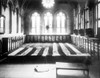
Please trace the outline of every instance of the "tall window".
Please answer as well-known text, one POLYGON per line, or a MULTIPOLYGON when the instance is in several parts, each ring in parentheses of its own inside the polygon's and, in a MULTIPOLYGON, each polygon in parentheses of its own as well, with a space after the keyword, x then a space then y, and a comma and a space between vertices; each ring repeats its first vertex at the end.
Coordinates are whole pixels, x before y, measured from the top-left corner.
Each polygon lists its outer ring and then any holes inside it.
POLYGON ((89 21, 89 8, 86 8, 85 13, 85 26, 86 30, 88 28, 90 28, 89 21))
POLYGON ((17 16, 16 12, 14 13, 12 13, 12 34, 16 34, 17 32, 17 16))
POLYGON ((40 34, 40 15, 36 12, 32 14, 32 34, 40 34))
POLYGON ((52 25, 53 17, 51 13, 49 12, 47 12, 44 16, 44 22, 45 26, 44 31, 45 34, 52 34, 52 25))
POLYGON ((100 0, 97 1, 99 1, 98 6, 98 14, 97 12, 98 16, 98 26, 100 29, 100 0))
POLYGON ((98 33, 97 29, 100 28, 100 0, 98 0, 98 2, 96 6, 96 28, 95 32, 96 30, 95 34, 97 35, 97 31, 98 33))
POLYGON ((57 15, 57 34, 64 34, 65 32, 65 14, 63 12, 59 12, 57 15))
POLYGON ((3 33, 4 33, 4 29, 5 25, 4 26, 5 22, 5 16, 1 15, 0 16, 0 34, 3 33))

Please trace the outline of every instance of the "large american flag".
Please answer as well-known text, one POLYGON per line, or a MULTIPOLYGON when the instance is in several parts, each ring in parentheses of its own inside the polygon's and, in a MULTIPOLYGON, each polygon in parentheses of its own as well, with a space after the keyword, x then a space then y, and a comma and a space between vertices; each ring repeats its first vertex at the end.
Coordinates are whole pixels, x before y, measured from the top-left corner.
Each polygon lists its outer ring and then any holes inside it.
POLYGON ((16 50, 12 52, 9 53, 8 56, 53 56, 51 57, 58 56, 90 56, 90 54, 85 52, 83 52, 78 49, 73 45, 69 43, 29 43, 31 44, 26 44, 22 46, 16 50))

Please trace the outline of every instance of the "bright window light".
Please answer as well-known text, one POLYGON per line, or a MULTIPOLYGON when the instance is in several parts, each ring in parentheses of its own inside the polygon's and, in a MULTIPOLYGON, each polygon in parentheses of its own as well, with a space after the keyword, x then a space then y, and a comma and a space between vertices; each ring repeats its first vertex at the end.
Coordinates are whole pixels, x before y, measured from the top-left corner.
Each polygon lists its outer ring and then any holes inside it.
POLYGON ((40 16, 36 11, 32 16, 32 34, 40 34, 40 16))
POLYGON ((57 15, 57 34, 64 33, 65 33, 65 14, 61 12, 60 11, 57 15))
POLYGON ((4 30, 4 17, 0 17, 0 32, 1 34, 4 30))
POLYGON ((52 23, 53 17, 51 13, 49 12, 48 12, 44 15, 45 25, 45 33, 52 34, 52 23))
POLYGON ((96 33, 95 33, 97 36, 97 31, 98 29, 97 20, 96 23, 96 33))
POLYGON ((98 16, 97 13, 98 7, 96 5, 96 20, 98 16))
POLYGON ((98 5, 98 18, 100 18, 100 2, 98 5))
POLYGON ((42 0, 42 3, 45 8, 49 8, 53 7, 55 2, 53 1, 55 0, 42 0))
POLYGON ((16 13, 12 15, 12 34, 16 34, 17 30, 16 32, 17 28, 17 21, 16 23, 17 19, 16 21, 17 18, 16 13))
POLYGON ((3 26, 4 23, 3 22, 4 18, 2 17, 0 18, 1 22, 1 29, 4 25, 3 26))
POLYGON ((100 27, 100 21, 98 21, 98 27, 100 27))
POLYGON ((19 32, 21 35, 21 17, 19 17, 19 24, 18 22, 19 26, 18 24, 19 28, 19 32))
POLYGON ((60 34, 60 18, 61 17, 57 16, 57 33, 60 34))

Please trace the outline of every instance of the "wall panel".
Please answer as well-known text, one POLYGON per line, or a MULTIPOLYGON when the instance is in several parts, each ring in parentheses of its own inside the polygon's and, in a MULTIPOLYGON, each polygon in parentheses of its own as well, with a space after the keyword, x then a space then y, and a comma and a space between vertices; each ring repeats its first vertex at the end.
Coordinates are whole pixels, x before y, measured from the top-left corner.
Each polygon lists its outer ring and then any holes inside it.
POLYGON ((25 40, 26 43, 30 43, 39 42, 71 42, 71 40, 70 35, 26 35, 25 40))

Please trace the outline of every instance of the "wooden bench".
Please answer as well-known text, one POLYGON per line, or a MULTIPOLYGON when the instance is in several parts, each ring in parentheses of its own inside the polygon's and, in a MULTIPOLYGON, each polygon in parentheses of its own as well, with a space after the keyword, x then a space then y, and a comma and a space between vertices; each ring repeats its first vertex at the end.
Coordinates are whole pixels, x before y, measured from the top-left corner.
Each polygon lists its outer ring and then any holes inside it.
POLYGON ((82 70, 84 75, 88 77, 89 77, 89 70, 88 65, 87 65, 83 63, 75 63, 63 62, 56 62, 56 73, 57 75, 57 71, 60 69, 67 70, 82 70))

